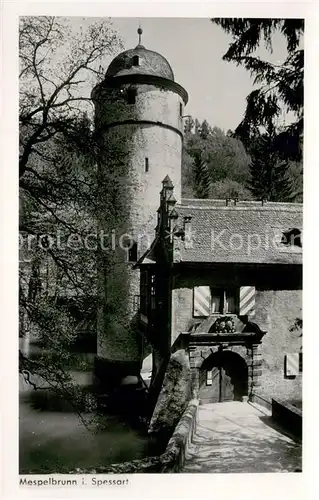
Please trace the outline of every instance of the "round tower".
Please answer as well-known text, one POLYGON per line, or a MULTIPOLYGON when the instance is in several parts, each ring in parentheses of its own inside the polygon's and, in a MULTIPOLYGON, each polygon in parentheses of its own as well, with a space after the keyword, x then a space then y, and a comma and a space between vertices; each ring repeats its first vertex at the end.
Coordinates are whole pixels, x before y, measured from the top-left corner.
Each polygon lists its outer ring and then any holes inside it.
POLYGON ((109 376, 110 369, 118 381, 127 375, 138 375, 141 364, 142 339, 138 330, 138 305, 140 293, 139 270, 133 266, 154 239, 159 196, 165 176, 169 176, 174 186, 174 195, 179 202, 181 195, 181 166, 183 131, 183 115, 188 96, 184 88, 175 82, 171 66, 161 54, 145 48, 141 43, 142 29, 138 28, 139 42, 137 46, 116 56, 109 66, 104 80, 93 89, 92 97, 95 107, 95 132, 98 143, 99 197, 99 230, 108 235, 112 250, 101 250, 98 263, 99 285, 97 363, 105 373, 104 378, 109 376))

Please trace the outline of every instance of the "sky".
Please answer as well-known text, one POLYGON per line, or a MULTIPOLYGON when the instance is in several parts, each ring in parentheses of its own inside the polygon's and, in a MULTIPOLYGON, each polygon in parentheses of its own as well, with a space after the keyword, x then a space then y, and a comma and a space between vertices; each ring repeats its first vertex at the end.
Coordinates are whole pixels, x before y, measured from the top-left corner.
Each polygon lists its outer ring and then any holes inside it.
MULTIPOLYGON (((184 112, 202 121, 206 119, 211 126, 217 126, 226 131, 230 129, 234 130, 241 121, 243 117, 246 105, 246 98, 253 89, 253 82, 248 71, 242 67, 222 60, 232 40, 231 36, 226 34, 220 27, 212 23, 209 18, 151 18, 117 17, 111 19, 113 28, 121 39, 125 49, 134 48, 138 42, 137 30, 140 22, 143 30, 142 43, 145 47, 160 53, 167 59, 172 67, 175 77, 175 81, 181 85, 188 91, 189 100, 184 112)), ((285 41, 281 34, 275 33, 273 37, 273 54, 266 51, 265 47, 261 46, 257 54, 263 59, 277 63, 283 62, 287 55, 285 41)), ((102 18, 74 17, 66 19, 75 32, 102 18)), ((103 63, 106 70, 112 59, 106 57, 103 63)), ((289 116, 283 118, 289 120, 289 116)))
MULTIPOLYGON (((244 114, 247 96, 253 88, 253 83, 248 71, 231 63, 223 61, 222 57, 227 50, 232 38, 219 27, 206 18, 112 18, 113 27, 120 35, 126 49, 134 47, 138 44, 137 28, 140 20, 143 31, 142 42, 145 47, 160 53, 170 62, 175 75, 175 80, 185 88, 189 95, 189 101, 184 114, 189 114, 201 121, 205 119, 213 126, 217 126, 225 130, 234 129, 240 122, 244 114)), ((274 37, 273 54, 267 53, 265 49, 260 49, 260 56, 274 62, 284 61, 286 55, 285 42, 280 34, 274 37)))

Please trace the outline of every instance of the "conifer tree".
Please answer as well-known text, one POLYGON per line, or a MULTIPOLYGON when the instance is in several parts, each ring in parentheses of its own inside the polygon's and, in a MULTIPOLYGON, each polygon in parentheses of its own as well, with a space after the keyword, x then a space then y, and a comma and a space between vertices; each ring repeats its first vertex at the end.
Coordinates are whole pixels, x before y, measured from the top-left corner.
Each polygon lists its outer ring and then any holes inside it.
POLYGON ((182 169, 183 195, 189 197, 207 198, 214 194, 228 192, 229 183, 234 181, 238 187, 242 186, 241 193, 247 193, 246 186, 247 179, 249 178, 249 170, 250 158, 246 152, 245 148, 239 139, 225 134, 225 132, 217 127, 211 127, 205 119, 201 124, 198 120, 190 118, 187 123, 183 148, 182 169), (212 185, 223 181, 227 181, 228 187, 219 185, 216 190, 211 191, 212 185))
POLYGON ((196 198, 208 198, 210 190, 210 176, 207 164, 200 153, 194 156, 193 161, 194 183, 194 192, 196 198))
POLYGON ((250 169, 251 177, 248 184, 253 196, 257 199, 262 199, 270 201, 290 202, 295 200, 297 194, 294 188, 293 180, 290 175, 290 162, 286 159, 282 159, 279 154, 275 151, 272 140, 268 137, 264 136, 255 141, 255 145, 251 149, 251 156, 252 160, 250 169))
POLYGON ((233 36, 233 40, 222 60, 233 62, 246 68, 254 78, 253 82, 256 87, 247 97, 247 104, 243 119, 234 132, 247 146, 253 137, 266 130, 271 135, 275 134, 273 145, 276 150, 283 158, 288 158, 300 161, 302 154, 303 118, 303 86, 304 64, 304 52, 300 45, 304 29, 304 19, 270 19, 216 18, 211 20, 227 33, 233 36), (263 42, 267 50, 272 53, 272 39, 275 32, 280 32, 286 40, 287 57, 283 63, 279 64, 263 60, 254 53, 263 42), (281 118, 284 111, 294 115, 293 121, 279 130, 277 125, 281 118))

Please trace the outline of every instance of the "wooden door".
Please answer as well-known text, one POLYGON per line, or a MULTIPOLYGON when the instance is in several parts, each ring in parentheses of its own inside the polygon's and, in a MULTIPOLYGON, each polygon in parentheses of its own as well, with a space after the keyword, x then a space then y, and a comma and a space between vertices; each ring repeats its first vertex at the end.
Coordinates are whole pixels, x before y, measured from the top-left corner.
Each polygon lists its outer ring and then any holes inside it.
POLYGON ((211 361, 214 361, 214 365, 211 369, 212 363, 207 363, 207 366, 201 371, 200 380, 200 399, 204 402, 212 402, 235 401, 233 400, 241 401, 243 396, 248 395, 248 370, 245 362, 238 354, 227 352, 215 354, 211 361))
MULTIPOLYGON (((222 366, 214 366, 209 372, 209 383, 206 383, 206 380, 202 379, 200 394, 200 399, 204 402, 214 403, 234 400, 234 388, 230 377, 222 366)), ((206 371, 204 377, 207 377, 206 371)))
POLYGON ((219 400, 220 402, 227 401, 233 401, 234 399, 234 387, 231 380, 231 377, 228 375, 223 367, 221 367, 220 370, 220 383, 219 400))
POLYGON ((220 369, 217 367, 213 367, 212 370, 212 385, 209 387, 210 391, 210 401, 213 402, 219 402, 220 398, 220 369))

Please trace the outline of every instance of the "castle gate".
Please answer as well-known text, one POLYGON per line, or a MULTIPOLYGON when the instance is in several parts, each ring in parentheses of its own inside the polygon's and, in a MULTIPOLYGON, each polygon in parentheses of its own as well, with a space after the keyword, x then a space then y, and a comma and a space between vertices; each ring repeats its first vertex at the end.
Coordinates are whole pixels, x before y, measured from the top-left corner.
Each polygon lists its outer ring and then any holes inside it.
POLYGON ((244 359, 238 354, 234 352, 225 350, 219 350, 205 359, 200 369, 199 378, 199 396, 202 402, 207 403, 230 401, 242 401, 244 397, 248 397, 248 368, 244 359))

